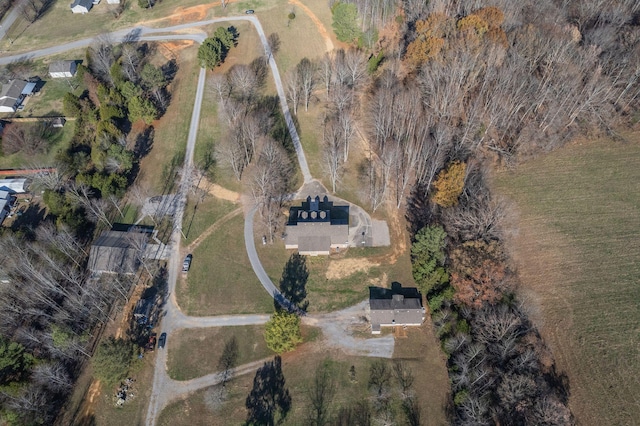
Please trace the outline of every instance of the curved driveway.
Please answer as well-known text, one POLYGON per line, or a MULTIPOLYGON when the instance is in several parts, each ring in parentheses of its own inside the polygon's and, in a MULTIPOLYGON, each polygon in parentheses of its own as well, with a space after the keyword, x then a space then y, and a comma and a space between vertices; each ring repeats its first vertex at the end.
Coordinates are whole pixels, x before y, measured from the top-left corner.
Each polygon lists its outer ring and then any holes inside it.
MULTIPOLYGON (((162 28, 150 28, 142 26, 117 31, 109 34, 114 42, 129 41, 151 41, 190 40, 201 43, 207 34, 175 34, 176 31, 186 30, 212 24, 233 21, 247 21, 253 24, 262 42, 275 83, 283 114, 295 147, 298 160, 305 184, 311 183, 312 179, 300 141, 288 107, 279 71, 269 48, 266 36, 256 16, 238 16, 219 18, 162 28)), ((177 305, 175 291, 181 260, 179 250, 181 238, 181 228, 186 202, 188 173, 183 173, 179 187, 179 201, 174 217, 174 231, 172 235, 172 252, 168 262, 168 301, 162 322, 162 331, 167 333, 182 328, 190 328, 263 324, 269 319, 269 315, 234 315, 211 317, 193 317, 184 315, 177 305)), ((220 383, 222 378, 219 372, 187 381, 175 381, 168 377, 167 370, 167 350, 157 350, 153 384, 145 425, 154 426, 161 410, 171 401, 190 392, 220 383)), ((365 342, 345 339, 340 335, 345 331, 334 324, 354 316, 355 312, 345 310, 343 314, 335 313, 308 317, 305 322, 323 327, 332 337, 329 342, 340 347, 350 347, 349 352, 375 356, 390 357, 393 350, 393 339, 369 339, 365 342)), ((286 306, 291 306, 271 281, 258 258, 253 235, 253 220, 256 210, 254 206, 246 215, 244 233, 247 252, 254 271, 265 289, 277 300, 286 306)), ((193 164, 193 157, 205 84, 206 70, 200 69, 186 149, 184 167, 187 171, 193 164)), ((93 42, 94 38, 87 38, 65 44, 0 58, 0 66, 19 60, 32 59, 60 53, 69 50, 87 47, 93 42)), ((236 374, 245 374, 258 369, 265 361, 261 360, 236 367, 236 374)), ((170 334, 166 345, 172 344, 170 334)))

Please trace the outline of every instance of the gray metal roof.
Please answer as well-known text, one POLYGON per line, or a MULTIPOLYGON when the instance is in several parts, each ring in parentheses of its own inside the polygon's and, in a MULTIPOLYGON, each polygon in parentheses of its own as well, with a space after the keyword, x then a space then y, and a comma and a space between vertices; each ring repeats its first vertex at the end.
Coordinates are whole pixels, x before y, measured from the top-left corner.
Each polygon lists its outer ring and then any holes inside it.
POLYGON ((147 240, 147 234, 136 232, 106 231, 100 236, 91 247, 89 259, 89 269, 94 272, 131 273, 135 273, 139 265, 140 249, 144 250, 144 246, 147 240))
POLYGON ((75 64, 75 61, 69 60, 60 60, 62 61, 58 61, 52 62, 49 66, 49 72, 52 73, 68 72, 72 72, 73 70, 72 66, 75 64))
MULTIPOLYGON (((10 81, 9 83, 3 85, 0 94, 0 98, 10 98, 15 101, 22 95, 24 90, 29 83, 23 80, 16 80, 18 79, 10 81)), ((35 87, 35 83, 31 83, 34 85, 35 87)), ((14 105, 12 103, 10 106, 14 105)))

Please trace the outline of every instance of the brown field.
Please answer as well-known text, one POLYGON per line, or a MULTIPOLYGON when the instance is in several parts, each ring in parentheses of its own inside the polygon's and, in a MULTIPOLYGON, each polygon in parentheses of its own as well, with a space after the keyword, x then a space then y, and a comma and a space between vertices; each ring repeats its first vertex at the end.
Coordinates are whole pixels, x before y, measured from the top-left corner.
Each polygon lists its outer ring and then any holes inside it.
POLYGON ((640 417, 639 341, 640 331, 640 234, 640 133, 628 134, 625 143, 606 139, 573 143, 553 153, 525 163, 514 172, 498 172, 495 177, 496 190, 514 202, 516 231, 511 234, 508 242, 521 279, 521 292, 531 309, 533 319, 552 350, 560 370, 568 375, 571 408, 579 424, 590 425, 635 424, 640 417))

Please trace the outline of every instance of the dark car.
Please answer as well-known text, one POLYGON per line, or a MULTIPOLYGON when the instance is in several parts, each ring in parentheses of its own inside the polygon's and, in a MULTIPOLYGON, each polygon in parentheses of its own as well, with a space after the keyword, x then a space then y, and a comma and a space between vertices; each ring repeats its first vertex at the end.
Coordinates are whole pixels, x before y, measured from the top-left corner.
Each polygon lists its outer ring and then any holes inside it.
POLYGON ((245 13, 248 14, 254 14, 254 10, 248 9, 250 10, 246 10, 245 13))
POLYGON ((182 272, 187 272, 189 271, 192 259, 192 254, 188 254, 185 258, 183 262, 182 272))
POLYGON ((166 343, 167 335, 166 333, 162 333, 158 341, 158 348, 162 349, 165 347, 166 343))

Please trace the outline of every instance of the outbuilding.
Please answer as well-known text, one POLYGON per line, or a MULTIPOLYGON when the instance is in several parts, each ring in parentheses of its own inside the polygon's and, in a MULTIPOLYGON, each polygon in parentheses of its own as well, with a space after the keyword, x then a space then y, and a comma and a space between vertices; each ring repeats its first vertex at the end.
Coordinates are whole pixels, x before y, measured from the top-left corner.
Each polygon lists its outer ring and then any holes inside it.
POLYGON ((51 78, 70 78, 75 76, 77 69, 77 65, 76 61, 70 60, 65 60, 61 61, 57 61, 53 62, 49 65, 49 74, 51 78))

